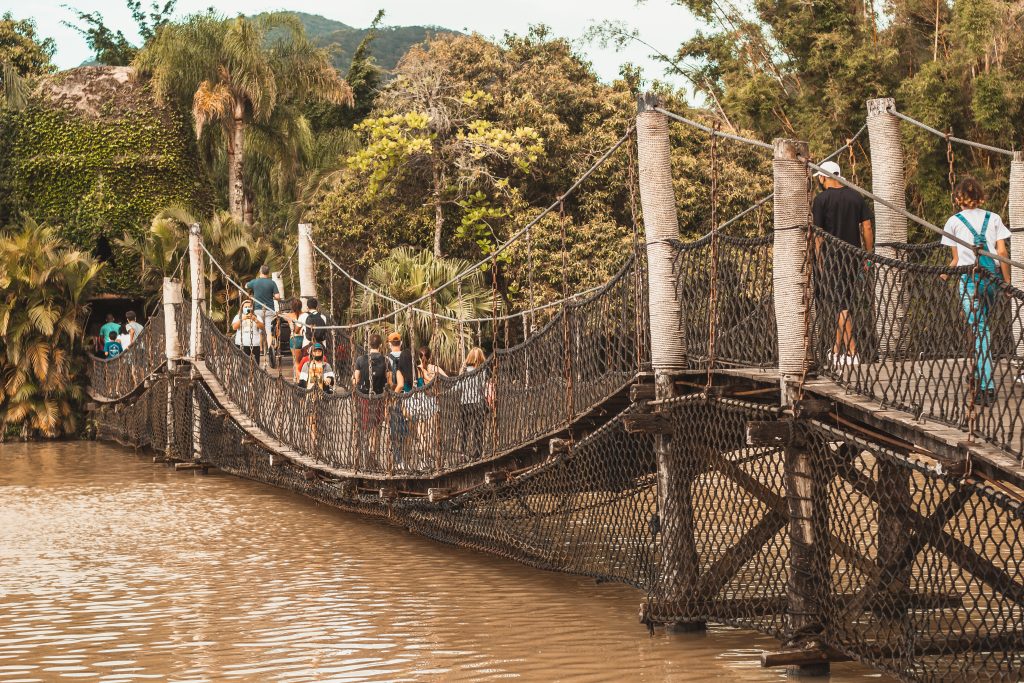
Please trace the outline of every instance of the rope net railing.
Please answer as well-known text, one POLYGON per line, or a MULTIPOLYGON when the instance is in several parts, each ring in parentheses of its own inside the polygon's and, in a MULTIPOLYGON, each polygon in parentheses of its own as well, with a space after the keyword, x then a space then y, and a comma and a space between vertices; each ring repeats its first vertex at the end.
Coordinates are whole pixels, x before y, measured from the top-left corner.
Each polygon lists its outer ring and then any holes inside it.
POLYGON ((562 430, 625 388, 648 363, 647 337, 641 333, 646 312, 641 266, 632 259, 604 288, 587 299, 567 303, 549 322, 519 346, 498 350, 476 370, 451 377, 437 377, 430 383, 406 393, 364 394, 350 388, 350 376, 338 372, 334 392, 309 391, 260 368, 204 315, 200 322, 205 363, 227 395, 260 429, 302 454, 334 468, 384 476, 435 475, 495 457, 562 430))
POLYGON ((351 511, 385 517, 416 532, 438 540, 500 555, 537 567, 621 582, 643 589, 651 587, 655 537, 650 529, 657 516, 656 467, 652 437, 626 433, 622 423, 626 413, 615 417, 567 451, 561 452, 538 464, 509 472, 507 479, 490 484, 475 484, 434 503, 422 496, 380 497, 378 490, 297 466, 247 439, 246 432, 227 417, 213 418, 219 408, 210 390, 201 383, 175 378, 169 396, 167 380, 163 377, 131 402, 103 407, 95 416, 99 437, 137 448, 146 447, 185 459, 201 457, 203 463, 235 475, 284 487, 351 511), (168 406, 175 426, 169 443, 165 426, 168 406), (193 428, 193 409, 204 417, 197 432, 193 428))
POLYGON ((136 390, 143 381, 157 370, 165 362, 165 322, 163 316, 159 314, 148 320, 143 330, 129 346, 121 354, 114 358, 106 359, 89 356, 87 369, 89 384, 93 392, 108 399, 119 399, 136 390))
POLYGON ((665 402, 661 411, 671 423, 671 460, 681 466, 661 483, 655 579, 643 617, 658 623, 716 622, 754 629, 788 642, 813 643, 822 648, 889 672, 903 680, 1016 680, 1024 666, 1024 510, 1019 502, 980 480, 943 475, 889 447, 815 419, 794 422, 793 439, 785 446, 748 446, 745 430, 751 421, 775 421, 778 408, 693 395, 665 402), (798 486, 786 460, 798 451, 808 454, 812 467, 808 489, 798 486), (794 556, 793 524, 811 523, 815 541, 799 562, 794 556), (805 521, 791 507, 799 490, 809 490, 812 515, 805 521), (800 606, 791 599, 794 584, 811 587, 800 606))
POLYGON ((925 416, 977 435, 1018 456, 1024 455, 1024 396, 1018 387, 1022 360, 1019 340, 1024 294, 983 268, 949 266, 885 258, 854 247, 823 232, 817 232, 818 251, 815 270, 814 356, 820 372, 845 388, 919 417, 925 416), (840 349, 852 348, 855 354, 832 354, 838 344, 840 349), (843 329, 841 311, 848 311, 849 325, 843 329))
POLYGON ((708 235, 696 241, 677 244, 674 265, 677 297, 682 307, 682 329, 678 332, 686 338, 687 362, 692 368, 705 368, 712 362, 724 366, 758 367, 765 368, 778 366, 777 337, 773 296, 772 271, 772 236, 747 238, 719 235, 717 249, 712 249, 712 236, 708 235), (710 348, 712 317, 715 325, 714 348, 710 348), (717 267, 712 275, 712 261, 717 259, 717 267), (717 287, 717 296, 712 296, 712 286, 717 287))

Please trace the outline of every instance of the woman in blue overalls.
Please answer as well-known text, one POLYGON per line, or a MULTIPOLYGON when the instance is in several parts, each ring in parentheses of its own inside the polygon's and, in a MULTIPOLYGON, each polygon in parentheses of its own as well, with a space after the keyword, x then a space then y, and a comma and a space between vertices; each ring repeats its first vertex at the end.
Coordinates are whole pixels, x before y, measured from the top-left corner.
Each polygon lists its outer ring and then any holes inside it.
POLYGON ((954 188, 953 199, 960 211, 948 219, 944 228, 946 234, 941 243, 951 248, 951 267, 975 266, 971 271, 960 276, 958 291, 965 315, 974 337, 976 367, 975 372, 976 382, 975 404, 988 406, 995 398, 989 317, 998 293, 998 281, 1010 279, 1009 264, 980 253, 981 249, 1009 259, 1007 244, 1010 234, 999 215, 982 209, 985 199, 984 191, 979 182, 966 176, 954 188), (966 247, 950 238, 949 233, 974 247, 966 247))

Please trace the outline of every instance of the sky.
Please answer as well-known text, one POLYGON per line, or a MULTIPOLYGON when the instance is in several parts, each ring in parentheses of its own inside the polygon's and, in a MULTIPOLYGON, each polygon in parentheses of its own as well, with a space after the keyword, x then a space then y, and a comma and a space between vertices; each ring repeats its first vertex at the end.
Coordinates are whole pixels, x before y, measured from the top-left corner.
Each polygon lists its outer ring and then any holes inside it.
MULTIPOLYGON (((253 13, 283 9, 317 14, 357 27, 367 27, 380 7, 386 11, 385 25, 433 25, 500 38, 505 32, 524 33, 531 24, 543 23, 551 27, 554 34, 578 41, 578 49, 591 60, 596 71, 603 80, 609 81, 617 77, 620 65, 627 61, 641 66, 648 81, 655 79, 665 80, 683 88, 686 82, 677 77, 666 77, 663 67, 648 57, 653 51, 637 43, 621 51, 581 42, 584 33, 593 23, 608 20, 622 21, 639 31, 641 37, 662 52, 672 55, 681 43, 695 32, 697 24, 684 8, 668 0, 585 0, 374 0, 358 2, 328 2, 306 0, 178 0, 177 13, 181 15, 202 10, 212 5, 222 14, 253 13)), ((62 69, 76 66, 89 58, 90 53, 82 37, 60 22, 74 18, 72 12, 61 5, 67 4, 86 12, 99 11, 105 18, 109 27, 123 31, 131 38, 136 38, 133 21, 122 0, 35 0, 19 5, 13 0, 0 0, 0 12, 11 11, 15 18, 33 18, 42 37, 53 37, 58 45, 54 62, 62 69)))

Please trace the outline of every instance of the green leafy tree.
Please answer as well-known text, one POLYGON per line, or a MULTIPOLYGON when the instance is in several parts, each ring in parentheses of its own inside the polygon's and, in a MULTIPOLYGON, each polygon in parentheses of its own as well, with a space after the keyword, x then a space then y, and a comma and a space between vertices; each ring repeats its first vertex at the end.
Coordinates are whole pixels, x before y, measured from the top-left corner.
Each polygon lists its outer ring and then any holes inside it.
POLYGON ((301 24, 293 15, 274 13, 248 19, 242 16, 227 19, 209 13, 190 16, 181 23, 168 24, 158 29, 155 39, 139 53, 133 63, 140 72, 150 76, 155 95, 162 101, 170 100, 191 108, 196 134, 207 148, 222 147, 226 158, 228 209, 237 221, 245 220, 246 191, 243 173, 248 129, 261 124, 280 131, 282 124, 274 119, 291 120, 301 116, 300 104, 317 99, 337 103, 352 103, 351 90, 331 65, 325 51, 316 48, 307 40, 301 24))
MULTIPOLYGON (((416 305, 423 311, 408 310, 400 314, 405 331, 419 344, 429 344, 438 363, 454 369, 460 361, 460 353, 472 346, 472 326, 432 316, 429 311, 451 318, 468 319, 491 316, 496 305, 499 313, 503 310, 501 303, 494 300, 492 287, 486 282, 483 274, 479 272, 456 283, 441 288, 434 296, 416 305)), ((419 250, 409 247, 398 247, 368 269, 366 283, 375 290, 405 303, 416 300, 449 281, 471 265, 468 261, 455 258, 437 257, 427 250, 419 250)), ((360 288, 352 307, 355 319, 368 319, 385 315, 396 308, 395 304, 360 288)))
POLYGON ((41 39, 37 36, 35 22, 30 19, 22 20, 15 20, 10 12, 6 12, 0 18, 0 107, 6 106, 11 109, 22 109, 27 105, 30 85, 30 78, 53 72, 57 68, 50 62, 56 49, 55 41, 51 38, 41 39))
POLYGON ((443 256, 442 244, 446 220, 445 206, 461 208, 460 234, 486 244, 486 220, 501 210, 488 200, 495 195, 514 196, 517 191, 511 183, 513 174, 527 174, 544 149, 538 132, 529 127, 506 127, 481 117, 482 109, 493 99, 486 91, 469 89, 465 83, 450 77, 439 62, 431 57, 429 50, 414 47, 400 63, 393 83, 381 96, 378 106, 382 113, 359 124, 356 129, 366 134, 367 145, 349 159, 353 167, 367 174, 371 194, 409 177, 429 177, 429 200, 433 208, 433 254, 443 256))
POLYGON ((17 429, 23 438, 36 437, 53 438, 77 433, 80 423, 80 408, 83 397, 82 380, 83 328, 88 311, 87 300, 103 266, 86 253, 72 248, 53 228, 40 225, 27 216, 0 235, 0 418, 7 427, 17 429))
POLYGON ((37 34, 35 22, 31 19, 15 20, 10 12, 5 12, 0 18, 0 62, 11 65, 16 73, 21 76, 36 76, 54 72, 57 68, 50 62, 56 50, 56 42, 51 38, 40 39, 37 34))
MULTIPOLYGON (((87 45, 94 51, 94 60, 101 64, 113 66, 125 66, 130 64, 140 50, 119 30, 114 30, 106 25, 103 15, 99 11, 85 12, 64 4, 64 6, 75 14, 78 24, 66 21, 62 22, 85 38, 87 45)), ((152 1, 147 11, 142 5, 142 0, 126 0, 126 5, 132 16, 144 45, 154 38, 158 29, 172 19, 177 0, 167 0, 162 4, 156 0, 152 1)))

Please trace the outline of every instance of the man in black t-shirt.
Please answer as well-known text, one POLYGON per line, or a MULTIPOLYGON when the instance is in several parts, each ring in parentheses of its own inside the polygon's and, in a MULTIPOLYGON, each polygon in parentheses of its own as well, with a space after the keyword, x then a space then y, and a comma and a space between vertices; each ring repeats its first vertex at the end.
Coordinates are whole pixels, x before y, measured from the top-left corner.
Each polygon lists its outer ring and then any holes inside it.
MULTIPOLYGON (((862 268, 860 258, 840 245, 825 245, 825 237, 817 237, 816 242, 817 255, 815 262, 817 267, 815 291, 820 313, 835 316, 837 321, 835 339, 829 365, 852 365, 858 363, 851 311, 858 277, 862 268)), ((872 252, 874 244, 871 209, 861 195, 825 173, 819 172, 814 175, 823 189, 813 200, 812 213, 814 225, 832 236, 857 248, 872 252)), ((821 165, 822 170, 841 178, 841 170, 837 162, 829 161, 821 165)))

